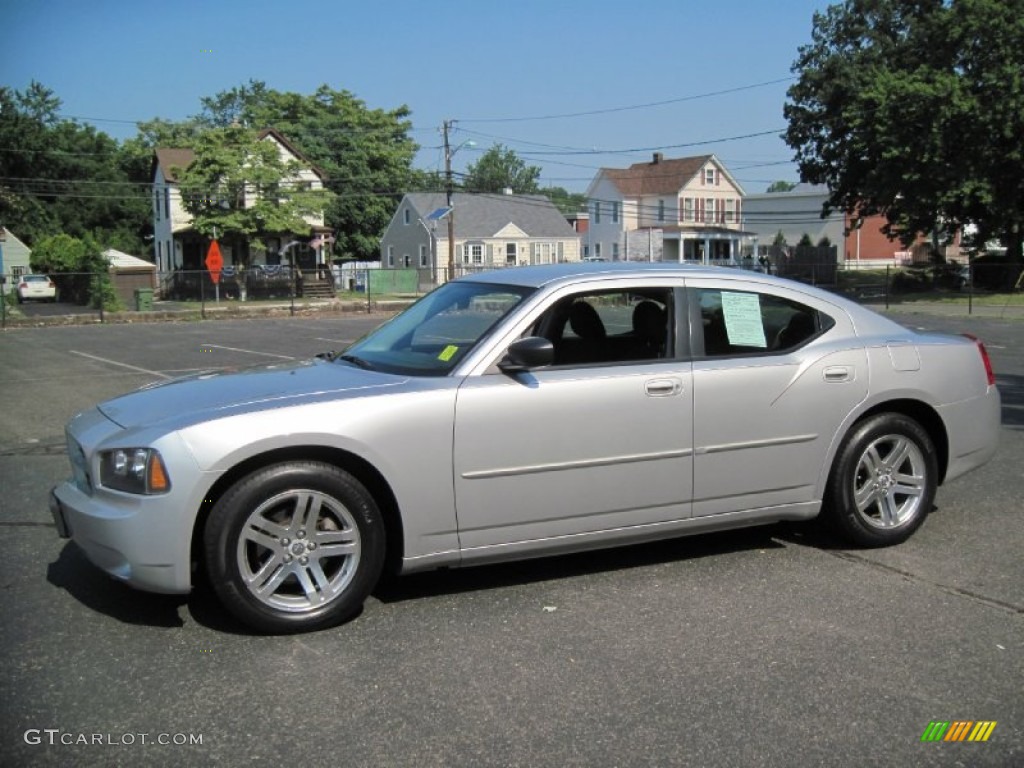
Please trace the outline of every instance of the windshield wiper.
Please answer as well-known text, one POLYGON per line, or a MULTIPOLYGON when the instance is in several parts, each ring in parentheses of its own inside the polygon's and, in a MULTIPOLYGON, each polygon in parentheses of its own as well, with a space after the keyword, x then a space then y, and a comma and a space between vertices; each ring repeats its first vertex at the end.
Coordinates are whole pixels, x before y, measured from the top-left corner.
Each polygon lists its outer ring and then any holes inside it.
POLYGON ((372 370, 373 366, 366 360, 355 355, 347 354, 340 354, 342 355, 337 355, 332 359, 339 360, 350 363, 364 369, 372 370))

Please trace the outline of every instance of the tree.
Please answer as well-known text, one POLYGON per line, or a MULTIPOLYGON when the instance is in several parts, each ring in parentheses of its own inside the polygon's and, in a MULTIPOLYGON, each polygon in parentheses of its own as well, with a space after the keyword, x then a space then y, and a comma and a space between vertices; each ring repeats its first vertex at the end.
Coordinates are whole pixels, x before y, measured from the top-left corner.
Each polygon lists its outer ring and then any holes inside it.
POLYGON ((1024 214, 1024 74, 1024 0, 848 0, 814 16, 811 44, 801 47, 793 68, 800 78, 789 90, 784 112, 789 123, 784 138, 794 150, 803 180, 827 185, 831 192, 822 214, 837 208, 857 217, 883 213, 887 220, 885 231, 908 242, 916 233, 974 223, 983 232, 1002 233, 1010 253, 1020 260, 1024 214))
POLYGON ((539 190, 537 182, 541 172, 539 167, 529 166, 511 150, 500 144, 496 144, 483 154, 477 162, 469 165, 462 185, 467 191, 477 193, 501 193, 510 188, 516 194, 536 194, 539 190))
POLYGON ((289 234, 309 234, 312 229, 304 217, 321 214, 333 195, 325 189, 311 189, 297 179, 302 163, 283 158, 275 141, 259 138, 253 130, 234 125, 223 128, 211 128, 200 134, 194 142, 195 160, 186 168, 178 170, 183 205, 193 218, 194 229, 209 237, 216 236, 242 243, 252 239, 289 234))
POLYGON ((813 247, 813 242, 811 236, 806 232, 802 234, 802 235, 797 244, 798 247, 813 247))
POLYGON ((561 187, 555 186, 542 188, 539 192, 549 198, 562 214, 574 214, 587 210, 587 198, 585 194, 579 193, 571 193, 561 187))
POLYGON ((781 193, 790 191, 796 187, 795 183, 782 180, 778 180, 771 184, 766 191, 768 193, 781 193))
POLYGON ((203 112, 193 120, 199 128, 225 128, 234 124, 254 129, 275 128, 327 176, 326 185, 334 194, 325 211, 325 224, 335 230, 335 252, 358 259, 379 259, 379 238, 389 222, 404 190, 421 188, 426 178, 412 169, 412 164, 419 147, 409 136, 412 127, 409 108, 403 105, 391 110, 370 109, 350 92, 321 85, 311 96, 269 89, 264 82, 252 80, 248 84, 202 99, 203 112))
POLYGON ((125 155, 115 140, 98 130, 59 117, 60 101, 51 90, 33 81, 24 92, 0 87, 0 172, 0 221, 31 246, 47 236, 63 233, 80 238, 91 234, 98 242, 141 253, 149 218, 148 193, 132 181, 145 182, 145 178, 132 178, 125 162, 125 155))
POLYGON ((33 271, 51 275, 58 287, 62 300, 83 304, 89 303, 96 307, 102 302, 105 309, 117 309, 119 303, 112 289, 109 278, 109 264, 102 254, 100 245, 89 235, 81 239, 65 234, 59 234, 40 239, 33 249, 30 258, 30 267, 33 271))

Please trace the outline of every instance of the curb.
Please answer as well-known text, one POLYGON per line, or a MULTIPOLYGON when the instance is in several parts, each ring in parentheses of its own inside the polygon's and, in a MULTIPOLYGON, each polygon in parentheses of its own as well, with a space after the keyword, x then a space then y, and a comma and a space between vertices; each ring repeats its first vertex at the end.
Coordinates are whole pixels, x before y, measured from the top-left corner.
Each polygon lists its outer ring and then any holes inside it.
POLYGON ((235 320, 253 317, 306 317, 328 314, 365 314, 370 315, 395 313, 409 306, 413 301, 391 300, 370 303, 368 308, 366 302, 340 301, 301 305, 296 305, 293 313, 290 304, 275 304, 271 306, 206 306, 205 313, 197 308, 166 310, 105 312, 101 321, 98 312, 60 315, 6 318, 6 328, 24 328, 56 326, 174 322, 202 322, 214 320, 235 320))

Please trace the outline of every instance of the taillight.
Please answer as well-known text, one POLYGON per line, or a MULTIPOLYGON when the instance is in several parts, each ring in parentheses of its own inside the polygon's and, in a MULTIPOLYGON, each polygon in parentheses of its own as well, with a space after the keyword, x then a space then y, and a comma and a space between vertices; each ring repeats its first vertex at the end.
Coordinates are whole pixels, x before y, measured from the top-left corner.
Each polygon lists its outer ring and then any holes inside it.
POLYGON ((995 385, 995 377, 990 358, 984 343, 978 338, 972 334, 964 333, 964 336, 974 341, 980 353, 986 374, 988 385, 991 386, 995 385))

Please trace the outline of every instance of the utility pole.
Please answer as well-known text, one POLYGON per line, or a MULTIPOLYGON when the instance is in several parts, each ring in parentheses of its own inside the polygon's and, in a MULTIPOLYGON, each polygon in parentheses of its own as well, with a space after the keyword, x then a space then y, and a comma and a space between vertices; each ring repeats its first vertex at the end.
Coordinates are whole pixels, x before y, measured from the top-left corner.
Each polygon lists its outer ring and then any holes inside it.
POLYGON ((449 131, 455 121, 445 120, 443 124, 443 139, 445 163, 446 203, 448 210, 447 218, 448 234, 448 272, 446 282, 455 278, 454 215, 454 209, 452 201, 453 193, 453 182, 451 162, 452 154, 449 141, 449 131))

